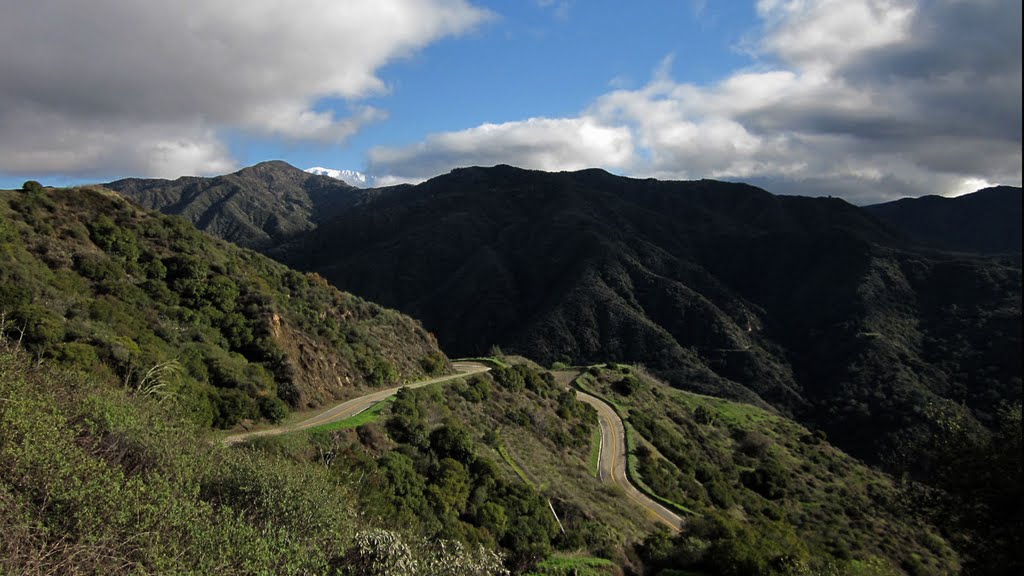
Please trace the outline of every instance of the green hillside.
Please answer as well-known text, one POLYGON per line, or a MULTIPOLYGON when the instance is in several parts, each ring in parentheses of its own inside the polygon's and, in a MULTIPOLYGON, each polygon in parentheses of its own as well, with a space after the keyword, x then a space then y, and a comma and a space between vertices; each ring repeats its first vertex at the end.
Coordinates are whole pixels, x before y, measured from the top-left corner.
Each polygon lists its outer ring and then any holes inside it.
POLYGON ((692 510, 682 537, 648 544, 659 566, 683 567, 715 574, 764 574, 780 562, 815 573, 868 574, 939 574, 956 572, 959 559, 937 526, 915 520, 915 512, 905 506, 903 492, 890 477, 868 467, 829 444, 822 434, 815 434, 791 420, 760 408, 676 390, 631 367, 593 368, 579 380, 580 386, 618 405, 632 437, 632 466, 643 483, 656 495, 692 510))
POLYGON ((39 358, 81 368, 103 379, 172 402, 203 425, 230 427, 243 420, 281 420, 289 409, 312 407, 362 391, 416 379, 429 371, 446 371, 447 361, 431 335, 412 319, 337 290, 315 275, 298 273, 257 254, 200 233, 184 220, 137 208, 113 193, 86 188, 76 190, 0 191, 0 331, 18 347, 39 358))
POLYGON ((532 569, 541 574, 571 574, 570 568, 606 574, 607 566, 584 558, 604 558, 630 573, 668 576, 675 567, 705 574, 950 574, 958 568, 958 557, 937 528, 899 506, 902 493, 889 477, 863 465, 791 420, 752 406, 680 392, 626 367, 598 369, 583 377, 586 387, 614 399, 628 413, 634 436, 637 473, 659 495, 689 508, 682 535, 672 538, 618 489, 594 478, 589 460, 596 415, 546 371, 521 363, 457 383, 407 391, 379 411, 374 420, 352 429, 315 431, 256 441, 261 452, 287 456, 294 461, 323 463, 340 478, 357 479, 360 513, 394 529, 405 527, 423 531, 433 537, 500 547, 514 570, 532 569), (561 534, 544 500, 555 508, 566 532, 561 534))
POLYGON ((9 340, 0 344, 0 575, 57 574, 167 574, 280 575, 319 574, 343 576, 477 576, 506 574, 493 551, 452 542, 427 540, 413 531, 392 532, 358 514, 352 480, 343 481, 320 465, 304 465, 258 451, 226 449, 211 441, 205 430, 151 396, 138 394, 79 373, 54 368, 48 360, 40 364, 24 352, 11 353, 9 340))

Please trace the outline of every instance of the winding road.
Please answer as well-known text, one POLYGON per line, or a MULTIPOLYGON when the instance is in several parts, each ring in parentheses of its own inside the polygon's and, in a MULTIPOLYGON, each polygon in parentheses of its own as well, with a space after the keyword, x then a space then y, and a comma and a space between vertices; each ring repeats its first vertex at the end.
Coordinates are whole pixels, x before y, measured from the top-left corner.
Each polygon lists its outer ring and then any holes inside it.
MULTIPOLYGON (((595 408, 598 414, 601 434, 601 448, 599 458, 599 480, 610 481, 622 488, 627 497, 646 510, 651 518, 666 525, 674 531, 679 531, 683 525, 680 517, 638 490, 629 480, 627 474, 627 451, 624 424, 612 407, 599 398, 576 389, 577 398, 595 408)), ((229 435, 222 438, 221 443, 228 445, 239 443, 258 437, 278 435, 311 428, 352 417, 368 409, 374 405, 394 395, 402 388, 417 388, 466 376, 489 371, 490 367, 482 363, 469 361, 453 362, 458 373, 424 380, 402 386, 382 390, 346 401, 302 421, 289 425, 229 435)))
POLYGON ((638 505, 645 509, 650 517, 666 525, 674 531, 680 531, 682 527, 682 519, 677 515, 641 492, 629 481, 627 474, 627 451, 624 424, 614 409, 601 399, 576 389, 577 399, 594 407, 598 414, 601 433, 601 448, 598 463, 599 480, 610 481, 621 487, 627 496, 638 505))
POLYGON ((462 361, 464 362, 453 362, 453 366, 459 373, 419 381, 414 383, 382 390, 346 401, 307 419, 294 424, 261 430, 234 434, 222 438, 221 443, 228 445, 243 442, 257 437, 278 435, 311 428, 352 417, 368 409, 374 405, 394 395, 402 388, 417 388, 470 375, 489 371, 490 367, 484 364, 476 362, 462 361))

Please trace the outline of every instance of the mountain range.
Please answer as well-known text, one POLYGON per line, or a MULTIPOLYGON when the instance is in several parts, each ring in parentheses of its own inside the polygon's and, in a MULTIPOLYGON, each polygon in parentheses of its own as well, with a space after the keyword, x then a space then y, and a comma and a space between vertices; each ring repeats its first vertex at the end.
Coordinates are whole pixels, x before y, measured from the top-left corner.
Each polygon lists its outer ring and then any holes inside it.
MULTIPOLYGON (((598 170, 554 174, 498 166, 460 169, 418 185, 359 191, 347 187, 322 189, 320 195, 292 191, 313 209, 293 233, 274 235, 275 243, 244 241, 297 268, 317 272, 334 285, 419 318, 450 355, 480 355, 494 345, 545 362, 585 363, 609 360, 642 363, 676 387, 768 406, 828 432, 843 447, 868 460, 896 459, 927 437, 932 418, 920 409, 924 404, 967 415, 972 423, 989 423, 1003 401, 1020 401, 1020 257, 966 253, 975 234, 946 234, 941 246, 959 249, 959 254, 936 251, 912 208, 859 208, 838 199, 777 196, 748 185, 713 181, 669 182, 623 178, 598 170)), ((196 218, 218 188, 211 179, 205 193, 177 194, 183 187, 137 182, 132 199, 168 212, 179 212, 210 232, 251 230, 248 226, 211 226, 228 218, 196 218)), ((312 177, 276 161, 262 164, 219 180, 254 180, 272 186, 312 177)), ((1003 220, 1019 221, 1020 189, 1006 188, 980 196, 1009 204, 972 224, 985 229, 1011 229, 1003 220)), ((977 245, 995 252, 1007 251, 1006 241, 977 245)), ((265 198, 267 187, 237 194, 265 198)), ((957 205, 975 203, 972 195, 947 202, 957 205)))
POLYGON ((860 209, 838 199, 777 196, 749 185, 714 181, 668 182, 617 177, 599 170, 547 173, 504 166, 459 169, 415 186, 362 189, 272 161, 211 179, 127 180, 110 183, 136 204, 100 187, 53 189, 34 183, 0 194, 0 490, 1 572, 311 572, 432 574, 679 574, 1016 574, 1020 567, 1021 256, 1009 220, 1020 215, 1019 189, 988 190, 952 200, 923 199, 860 209), (657 530, 627 489, 633 487, 666 507, 677 535, 657 530), (360 395, 359 401, 396 394, 351 417, 329 408, 298 425, 303 411, 360 395), (475 375, 456 377, 444 352, 478 356, 475 375), (210 233, 259 250, 282 262, 199 232, 189 221, 210 233), (600 417, 565 386, 589 393, 600 417), (249 438, 239 450, 217 440, 249 438), (211 435, 210 428, 235 428, 231 436, 211 435))

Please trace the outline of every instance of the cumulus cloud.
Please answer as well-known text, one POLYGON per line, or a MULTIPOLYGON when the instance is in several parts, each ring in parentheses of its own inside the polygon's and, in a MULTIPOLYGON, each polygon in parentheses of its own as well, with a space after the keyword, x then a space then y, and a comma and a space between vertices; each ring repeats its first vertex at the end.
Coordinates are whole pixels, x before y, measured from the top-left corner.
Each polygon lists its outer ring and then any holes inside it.
POLYGON ((503 162, 550 169, 571 169, 585 165, 614 169, 641 177, 743 179, 781 193, 842 196, 854 202, 878 201, 908 195, 962 193, 967 186, 981 182, 1021 183, 1021 8, 1019 0, 759 0, 757 8, 763 22, 758 35, 743 43, 756 59, 753 68, 736 71, 711 86, 678 82, 670 76, 671 60, 664 61, 647 85, 637 90, 616 90, 600 96, 575 119, 538 119, 435 135, 412 147, 374 150, 374 170, 423 178, 461 165, 503 162), (602 157, 600 141, 570 130, 553 130, 563 137, 551 137, 551 126, 572 126, 585 121, 595 133, 616 134, 615 156, 602 157))
POLYGON ((634 146, 629 128, 603 125, 594 118, 584 116, 579 118, 559 119, 533 118, 523 121, 498 124, 486 124, 467 130, 430 135, 421 143, 406 148, 376 148, 370 151, 369 172, 402 181, 415 181, 447 171, 456 165, 486 165, 513 163, 520 167, 543 170, 574 170, 599 165, 613 169, 633 164, 634 146))
POLYGON ((86 174, 119 171, 149 175, 220 172, 234 163, 217 133, 226 129, 282 138, 339 142, 386 113, 359 104, 360 99, 387 91, 376 71, 393 59, 408 55, 439 38, 464 32, 489 16, 463 0, 311 0, 299 4, 285 0, 181 0, 174 2, 151 0, 92 0, 88 2, 0 0, 0 158, 0 170, 15 173, 61 172, 86 174), (350 114, 340 117, 316 108, 325 97, 350 101, 350 114))

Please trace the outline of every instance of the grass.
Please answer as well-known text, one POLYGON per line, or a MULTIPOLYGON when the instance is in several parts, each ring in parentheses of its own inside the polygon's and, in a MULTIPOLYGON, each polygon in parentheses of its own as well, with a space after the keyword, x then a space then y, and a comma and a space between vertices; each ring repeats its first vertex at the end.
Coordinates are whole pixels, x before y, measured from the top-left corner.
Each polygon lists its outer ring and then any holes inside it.
POLYGON ((452 362, 478 362, 497 368, 506 368, 510 365, 497 357, 470 357, 466 358, 451 359, 452 362))
POLYGON ((354 428, 374 421, 378 419, 382 411, 393 401, 393 397, 388 398, 376 403, 369 408, 355 415, 345 419, 310 428, 307 432, 326 432, 354 428))
POLYGON ((602 446, 600 424, 593 430, 591 441, 591 450, 589 456, 589 470, 594 477, 599 477, 600 450, 602 446))
POLYGON ((614 563, 607 559, 583 556, 575 556, 556 554, 537 565, 534 572, 530 572, 527 576, 606 576, 613 574, 614 563))
POLYGON ((508 451, 507 448, 503 442, 500 442, 497 447, 498 452, 504 460, 513 470, 522 481, 529 486, 536 487, 528 477, 523 469, 517 464, 508 451))

